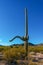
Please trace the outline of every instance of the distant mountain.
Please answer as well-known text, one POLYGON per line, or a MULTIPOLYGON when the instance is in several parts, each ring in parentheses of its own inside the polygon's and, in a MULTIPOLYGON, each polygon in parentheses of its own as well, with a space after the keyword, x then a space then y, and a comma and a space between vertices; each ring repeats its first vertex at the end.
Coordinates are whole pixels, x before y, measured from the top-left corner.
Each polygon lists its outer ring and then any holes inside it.
POLYGON ((31 46, 35 46, 35 44, 29 42, 28 44, 31 46))
POLYGON ((1 44, 0 46, 2 46, 1 44))
MULTIPOLYGON (((27 44, 30 46, 43 46, 43 43, 34 44, 30 42, 27 44)), ((20 43, 18 44, 14 44, 8 46, 24 46, 24 43, 20 43)), ((0 45, 0 46, 4 46, 5 45, 0 45)))
MULTIPOLYGON (((9 46, 24 46, 24 43, 20 43, 22 44, 13 44, 9 46)), ((31 46, 36 46, 34 44, 29 42, 28 45, 31 46)))
POLYGON ((36 46, 43 46, 43 43, 38 43, 40 44, 36 44, 36 46))

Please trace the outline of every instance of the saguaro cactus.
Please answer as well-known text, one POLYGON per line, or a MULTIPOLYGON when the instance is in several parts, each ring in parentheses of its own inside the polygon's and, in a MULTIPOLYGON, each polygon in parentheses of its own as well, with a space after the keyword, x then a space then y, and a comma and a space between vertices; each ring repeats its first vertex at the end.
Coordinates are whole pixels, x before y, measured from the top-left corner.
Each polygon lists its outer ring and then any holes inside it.
POLYGON ((23 41, 24 41, 24 47, 26 51, 26 56, 28 59, 28 38, 29 40, 28 33, 28 17, 27 8, 25 8, 25 36, 21 37, 22 36, 16 36, 10 40, 8 41, 12 42, 14 39, 19 38, 23 41))
POLYGON ((25 36, 27 39, 27 40, 25 40, 24 45, 26 52, 26 56, 28 60, 28 40, 29 39, 28 32, 28 17, 27 8, 25 8, 25 36))

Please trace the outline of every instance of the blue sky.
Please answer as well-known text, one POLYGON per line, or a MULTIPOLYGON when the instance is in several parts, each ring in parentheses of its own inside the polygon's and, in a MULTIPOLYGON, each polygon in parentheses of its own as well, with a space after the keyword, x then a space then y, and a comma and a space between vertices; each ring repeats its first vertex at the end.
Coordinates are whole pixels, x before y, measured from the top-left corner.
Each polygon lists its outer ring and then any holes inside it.
POLYGON ((25 19, 24 10, 26 7, 28 10, 28 26, 29 24, 28 28, 29 40, 29 42, 31 42, 35 44, 39 43, 43 43, 43 0, 0 0, 0 44, 4 45, 8 45, 16 43, 21 43, 23 42, 19 39, 15 39, 15 41, 11 42, 9 42, 9 38, 10 39, 17 35, 24 36, 25 35, 25 31, 24 28, 25 24, 23 23, 25 23, 25 19))

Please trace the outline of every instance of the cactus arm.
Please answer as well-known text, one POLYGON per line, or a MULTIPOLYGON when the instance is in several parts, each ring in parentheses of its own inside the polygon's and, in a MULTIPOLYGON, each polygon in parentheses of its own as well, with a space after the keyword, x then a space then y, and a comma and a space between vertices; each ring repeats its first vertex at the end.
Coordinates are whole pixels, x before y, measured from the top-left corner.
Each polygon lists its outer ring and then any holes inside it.
POLYGON ((28 39, 27 37, 16 36, 10 40, 8 41, 11 42, 15 39, 18 38, 24 41, 28 39))

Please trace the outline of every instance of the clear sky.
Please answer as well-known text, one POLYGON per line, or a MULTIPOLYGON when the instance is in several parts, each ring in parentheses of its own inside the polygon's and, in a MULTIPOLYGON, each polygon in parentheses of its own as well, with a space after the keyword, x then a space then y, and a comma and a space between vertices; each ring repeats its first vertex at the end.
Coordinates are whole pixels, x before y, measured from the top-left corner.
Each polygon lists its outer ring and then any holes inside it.
POLYGON ((25 24, 23 23, 25 23, 25 19, 24 10, 26 7, 28 10, 28 26, 29 24, 28 28, 29 38, 29 42, 31 42, 35 44, 39 43, 43 43, 43 0, 0 0, 0 44, 4 45, 8 45, 16 43, 21 43, 23 42, 19 39, 15 39, 15 41, 11 42, 9 42, 9 38, 10 39, 17 35, 24 36, 25 35, 25 31, 24 28, 25 24))

